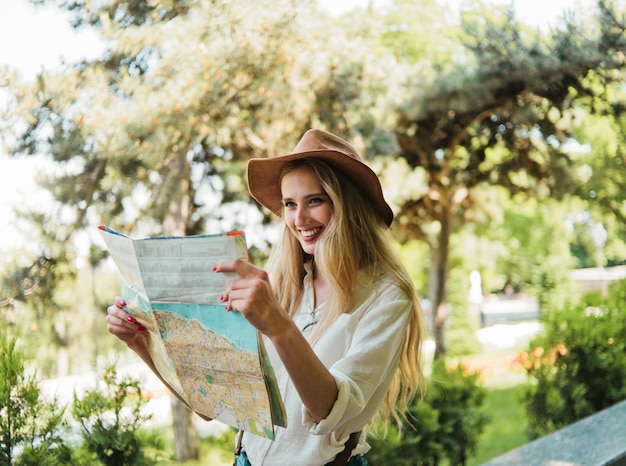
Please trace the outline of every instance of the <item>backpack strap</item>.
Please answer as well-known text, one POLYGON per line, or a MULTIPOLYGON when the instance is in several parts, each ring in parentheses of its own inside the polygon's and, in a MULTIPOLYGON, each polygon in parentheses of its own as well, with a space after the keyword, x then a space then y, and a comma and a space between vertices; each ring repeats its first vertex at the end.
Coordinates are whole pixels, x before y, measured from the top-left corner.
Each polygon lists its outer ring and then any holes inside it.
POLYGON ((237 435, 238 435, 238 438, 235 450, 235 456, 239 455, 241 453, 242 445, 243 430, 240 430, 237 435))
POLYGON ((330 466, 343 466, 347 465, 349 460, 352 455, 352 451, 357 445, 362 431, 358 431, 351 434, 345 445, 344 449, 336 456, 333 462, 329 463, 330 466))

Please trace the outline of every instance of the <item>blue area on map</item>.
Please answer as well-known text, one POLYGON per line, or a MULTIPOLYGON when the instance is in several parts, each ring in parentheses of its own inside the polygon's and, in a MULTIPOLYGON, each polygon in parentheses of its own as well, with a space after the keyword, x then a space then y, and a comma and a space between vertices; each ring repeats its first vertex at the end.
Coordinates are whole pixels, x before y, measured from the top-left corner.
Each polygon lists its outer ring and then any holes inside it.
POLYGON ((189 304, 165 303, 152 303, 151 305, 153 310, 174 312, 188 319, 194 319, 200 322, 201 325, 217 333, 231 341, 237 346, 243 349, 254 352, 258 352, 257 339, 257 330, 238 312, 230 312, 226 311, 224 306, 189 304))

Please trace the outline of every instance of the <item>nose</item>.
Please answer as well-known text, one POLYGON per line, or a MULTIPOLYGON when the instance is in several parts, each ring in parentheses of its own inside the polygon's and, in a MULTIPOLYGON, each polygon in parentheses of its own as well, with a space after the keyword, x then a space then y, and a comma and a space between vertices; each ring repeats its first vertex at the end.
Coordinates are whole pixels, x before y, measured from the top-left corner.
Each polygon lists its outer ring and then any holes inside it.
POLYGON ((295 222, 296 226, 299 226, 304 225, 309 215, 308 213, 308 209, 304 206, 301 205, 297 207, 297 209, 295 218, 295 222))

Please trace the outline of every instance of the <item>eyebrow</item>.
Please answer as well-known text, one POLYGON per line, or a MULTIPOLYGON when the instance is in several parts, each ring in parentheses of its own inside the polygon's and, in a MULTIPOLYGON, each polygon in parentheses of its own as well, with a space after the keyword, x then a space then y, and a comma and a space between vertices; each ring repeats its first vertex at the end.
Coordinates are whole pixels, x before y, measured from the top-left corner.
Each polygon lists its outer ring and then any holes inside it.
MULTIPOLYGON (((304 196, 304 200, 308 200, 312 198, 321 197, 329 198, 328 194, 325 193, 325 192, 322 192, 318 193, 314 193, 304 196)), ((284 202, 289 201, 293 201, 293 198, 286 197, 281 199, 284 202)))

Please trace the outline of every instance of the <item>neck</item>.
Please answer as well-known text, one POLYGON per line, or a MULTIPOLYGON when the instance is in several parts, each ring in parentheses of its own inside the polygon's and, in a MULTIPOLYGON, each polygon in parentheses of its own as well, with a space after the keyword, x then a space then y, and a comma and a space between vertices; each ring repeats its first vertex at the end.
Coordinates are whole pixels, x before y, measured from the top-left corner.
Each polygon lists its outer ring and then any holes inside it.
POLYGON ((313 278, 313 280, 317 280, 319 274, 316 272, 318 272, 317 268, 315 265, 314 255, 313 257, 312 255, 305 259, 304 266, 304 268, 305 272, 313 278))

